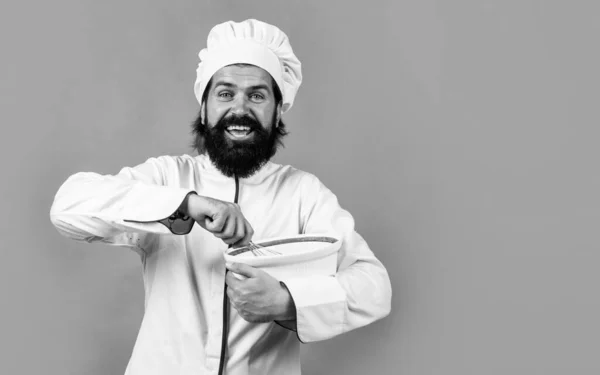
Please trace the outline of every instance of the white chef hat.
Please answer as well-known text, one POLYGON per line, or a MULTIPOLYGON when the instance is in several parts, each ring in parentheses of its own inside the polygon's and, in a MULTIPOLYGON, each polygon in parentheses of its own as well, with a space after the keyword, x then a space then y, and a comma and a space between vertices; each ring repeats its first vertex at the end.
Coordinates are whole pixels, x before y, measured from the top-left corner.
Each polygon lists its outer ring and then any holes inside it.
POLYGON ((204 91, 213 74, 223 67, 237 63, 244 63, 257 66, 268 72, 277 84, 283 96, 282 112, 289 110, 293 104, 295 96, 302 80, 301 63, 294 54, 286 34, 275 26, 253 19, 249 19, 238 23, 230 21, 219 24, 212 28, 207 39, 207 47, 201 50, 199 54, 200 62, 197 69, 197 77, 194 87, 196 98, 201 104, 204 91))

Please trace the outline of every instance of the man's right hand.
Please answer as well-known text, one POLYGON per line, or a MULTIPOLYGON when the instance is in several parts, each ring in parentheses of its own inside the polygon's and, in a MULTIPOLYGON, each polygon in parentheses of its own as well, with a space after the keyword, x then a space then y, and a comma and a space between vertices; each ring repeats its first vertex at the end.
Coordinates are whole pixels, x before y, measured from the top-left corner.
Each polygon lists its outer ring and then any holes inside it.
POLYGON ((239 205, 195 194, 188 194, 179 208, 179 210, 193 219, 202 227, 224 241, 226 244, 233 245, 237 247, 247 245, 252 238, 254 232, 251 226, 241 212, 239 205))

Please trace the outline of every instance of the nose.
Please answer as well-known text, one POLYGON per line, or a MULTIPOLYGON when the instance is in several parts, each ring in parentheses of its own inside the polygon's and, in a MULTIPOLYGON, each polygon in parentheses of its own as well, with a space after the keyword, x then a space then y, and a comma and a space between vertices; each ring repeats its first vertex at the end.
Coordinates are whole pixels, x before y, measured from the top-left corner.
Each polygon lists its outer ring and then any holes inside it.
POLYGON ((235 98, 232 104, 232 107, 230 111, 232 114, 239 115, 244 115, 249 113, 248 102, 247 97, 246 99, 244 95, 239 95, 239 96, 235 98))

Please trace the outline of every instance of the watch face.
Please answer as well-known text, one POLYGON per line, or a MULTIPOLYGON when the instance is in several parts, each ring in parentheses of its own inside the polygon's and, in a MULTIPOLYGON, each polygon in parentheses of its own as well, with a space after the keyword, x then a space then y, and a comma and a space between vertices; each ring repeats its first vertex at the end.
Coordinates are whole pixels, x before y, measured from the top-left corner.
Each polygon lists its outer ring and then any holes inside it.
POLYGON ((173 234, 180 235, 187 234, 189 233, 194 222, 191 217, 187 216, 178 210, 176 213, 168 217, 163 223, 170 229, 173 234))

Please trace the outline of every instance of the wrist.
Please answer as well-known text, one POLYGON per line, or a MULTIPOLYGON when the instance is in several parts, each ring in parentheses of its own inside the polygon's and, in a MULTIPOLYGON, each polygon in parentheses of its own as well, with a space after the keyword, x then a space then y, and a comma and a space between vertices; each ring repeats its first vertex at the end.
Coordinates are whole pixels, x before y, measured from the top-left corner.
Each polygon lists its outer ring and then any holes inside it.
POLYGON ((178 209, 179 212, 186 216, 190 216, 191 207, 192 205, 192 201, 196 198, 194 197, 198 197, 197 193, 193 192, 189 192, 185 197, 178 209))
POLYGON ((289 291, 283 282, 280 282, 280 302, 281 310, 277 317, 273 320, 283 321, 296 320, 296 308, 292 297, 289 291))

